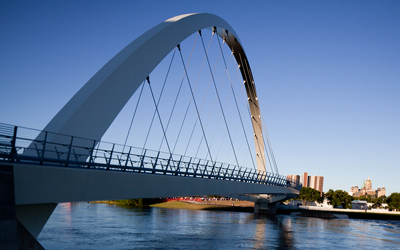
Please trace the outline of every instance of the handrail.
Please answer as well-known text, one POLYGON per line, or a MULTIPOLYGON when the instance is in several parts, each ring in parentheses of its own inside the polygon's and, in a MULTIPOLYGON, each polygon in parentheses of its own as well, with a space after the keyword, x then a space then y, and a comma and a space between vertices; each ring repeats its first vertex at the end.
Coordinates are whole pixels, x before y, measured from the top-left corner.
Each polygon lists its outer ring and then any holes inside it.
POLYGON ((35 138, 43 131, 0 123, 0 162, 13 162, 52 166, 107 170, 110 171, 121 171, 137 173, 171 175, 175 176, 197 178, 204 178, 227 181, 237 181, 250 183, 288 187, 300 190, 302 186, 298 183, 290 181, 284 176, 277 174, 219 162, 211 162, 208 160, 156 151, 129 146, 124 146, 119 144, 99 141, 67 135, 58 134, 46 131, 41 141, 35 138), (81 145, 91 145, 89 147, 81 145), (53 138, 51 141, 47 138, 53 138))

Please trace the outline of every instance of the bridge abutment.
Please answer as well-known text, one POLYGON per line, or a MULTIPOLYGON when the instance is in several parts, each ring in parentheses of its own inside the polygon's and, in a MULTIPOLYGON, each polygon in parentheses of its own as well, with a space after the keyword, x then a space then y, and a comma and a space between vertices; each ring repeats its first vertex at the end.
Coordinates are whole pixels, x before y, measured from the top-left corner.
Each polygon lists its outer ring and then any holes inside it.
POLYGON ((0 249, 44 249, 36 239, 24 226, 17 218, 17 211, 15 203, 14 180, 14 173, 12 165, 0 165, 0 249))
POLYGON ((56 207, 58 203, 47 203, 43 204, 16 205, 16 217, 22 224, 32 235, 33 237, 37 238, 49 218, 56 207))
POLYGON ((254 213, 256 214, 260 214, 275 215, 276 213, 279 202, 270 203, 264 202, 255 202, 254 207, 254 213))

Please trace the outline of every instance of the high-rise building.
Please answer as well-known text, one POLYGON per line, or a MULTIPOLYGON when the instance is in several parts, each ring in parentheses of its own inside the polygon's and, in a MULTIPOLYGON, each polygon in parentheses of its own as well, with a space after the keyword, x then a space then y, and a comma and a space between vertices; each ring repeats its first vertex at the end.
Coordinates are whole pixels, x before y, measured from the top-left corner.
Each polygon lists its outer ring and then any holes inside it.
POLYGON ((304 172, 303 177, 304 180, 303 185, 307 187, 308 185, 308 173, 306 172, 304 172))
POLYGON ((314 188, 315 189, 319 191, 320 191, 320 192, 322 196, 323 191, 323 187, 324 177, 322 176, 317 176, 317 180, 316 184, 317 183, 314 188))
POLYGON ((301 180, 301 179, 299 175, 287 175, 287 180, 297 183, 302 183, 301 180))
POLYGON ((319 191, 321 193, 321 197, 323 192, 323 187, 324 177, 322 176, 309 176, 307 172, 303 172, 305 173, 302 175, 287 175, 287 180, 295 182, 300 182, 303 186, 304 187, 309 187, 319 191))

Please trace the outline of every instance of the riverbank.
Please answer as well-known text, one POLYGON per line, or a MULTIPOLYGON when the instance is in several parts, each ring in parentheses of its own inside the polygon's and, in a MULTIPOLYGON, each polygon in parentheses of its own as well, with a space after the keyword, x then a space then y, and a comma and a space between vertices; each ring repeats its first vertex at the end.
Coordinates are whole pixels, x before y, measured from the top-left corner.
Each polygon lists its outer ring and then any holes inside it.
POLYGON ((163 199, 127 199, 123 200, 114 200, 96 201, 92 201, 89 203, 99 203, 114 204, 123 206, 140 207, 148 207, 153 204, 157 204, 163 202, 163 199))
POLYGON ((154 207, 174 209, 179 209, 202 210, 225 211, 246 212, 254 212, 254 203, 246 201, 222 201, 200 202, 176 201, 169 201, 167 202, 159 203, 150 205, 150 207, 154 207))
MULTIPOLYGON (((161 202, 147 205, 151 207, 174 209, 205 210, 214 211, 224 211, 245 212, 254 213, 254 202, 244 201, 232 201, 224 200, 226 201, 214 200, 197 202, 199 201, 177 201, 173 201, 161 202)), ((292 213, 300 214, 300 216, 308 217, 329 218, 334 218, 331 215, 335 214, 344 215, 352 219, 361 219, 384 220, 400 220, 400 213, 381 213, 370 211, 346 210, 342 209, 326 210, 289 209, 282 209, 278 208, 277 214, 284 214, 289 215, 292 213)), ((95 203, 118 204, 116 205, 128 206, 119 200, 117 201, 100 201, 95 203)))
MULTIPOLYGON (((206 210, 225 211, 248 212, 254 213, 254 203, 246 201, 222 201, 200 202, 174 201, 167 201, 169 202, 158 203, 149 206, 154 207, 179 209, 206 210)), ((276 214, 285 214, 289 215, 292 213, 300 213, 300 216, 308 217, 329 218, 335 218, 339 217, 336 215, 344 215, 344 217, 338 216, 342 218, 348 217, 352 219, 387 220, 400 220, 400 213, 377 213, 370 211, 367 212, 354 210, 340 210, 340 209, 332 211, 315 210, 295 209, 278 209, 276 214), (336 216, 332 216, 335 214, 336 216)))
MULTIPOLYGON (((138 207, 153 207, 173 209, 178 209, 201 210, 228 211, 243 212, 254 212, 254 202, 246 201, 227 201, 229 200, 222 201, 218 200, 206 201, 183 201, 171 200, 173 201, 160 202, 149 204, 142 206, 138 207)), ((105 201, 94 201, 90 203, 98 203, 113 204, 123 206, 129 206, 136 207, 126 201, 130 200, 109 200, 105 201)))

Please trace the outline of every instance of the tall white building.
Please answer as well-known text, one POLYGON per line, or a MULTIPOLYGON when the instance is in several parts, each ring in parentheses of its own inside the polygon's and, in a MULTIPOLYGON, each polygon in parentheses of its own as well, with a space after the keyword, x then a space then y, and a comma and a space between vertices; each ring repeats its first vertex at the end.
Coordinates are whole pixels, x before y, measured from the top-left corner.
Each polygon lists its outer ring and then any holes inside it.
POLYGON ((287 179, 290 181, 296 182, 300 182, 303 186, 304 187, 309 187, 319 191, 321 194, 322 196, 323 191, 323 187, 324 177, 315 175, 316 176, 309 176, 307 172, 303 172, 305 173, 302 175, 287 175, 287 179))

